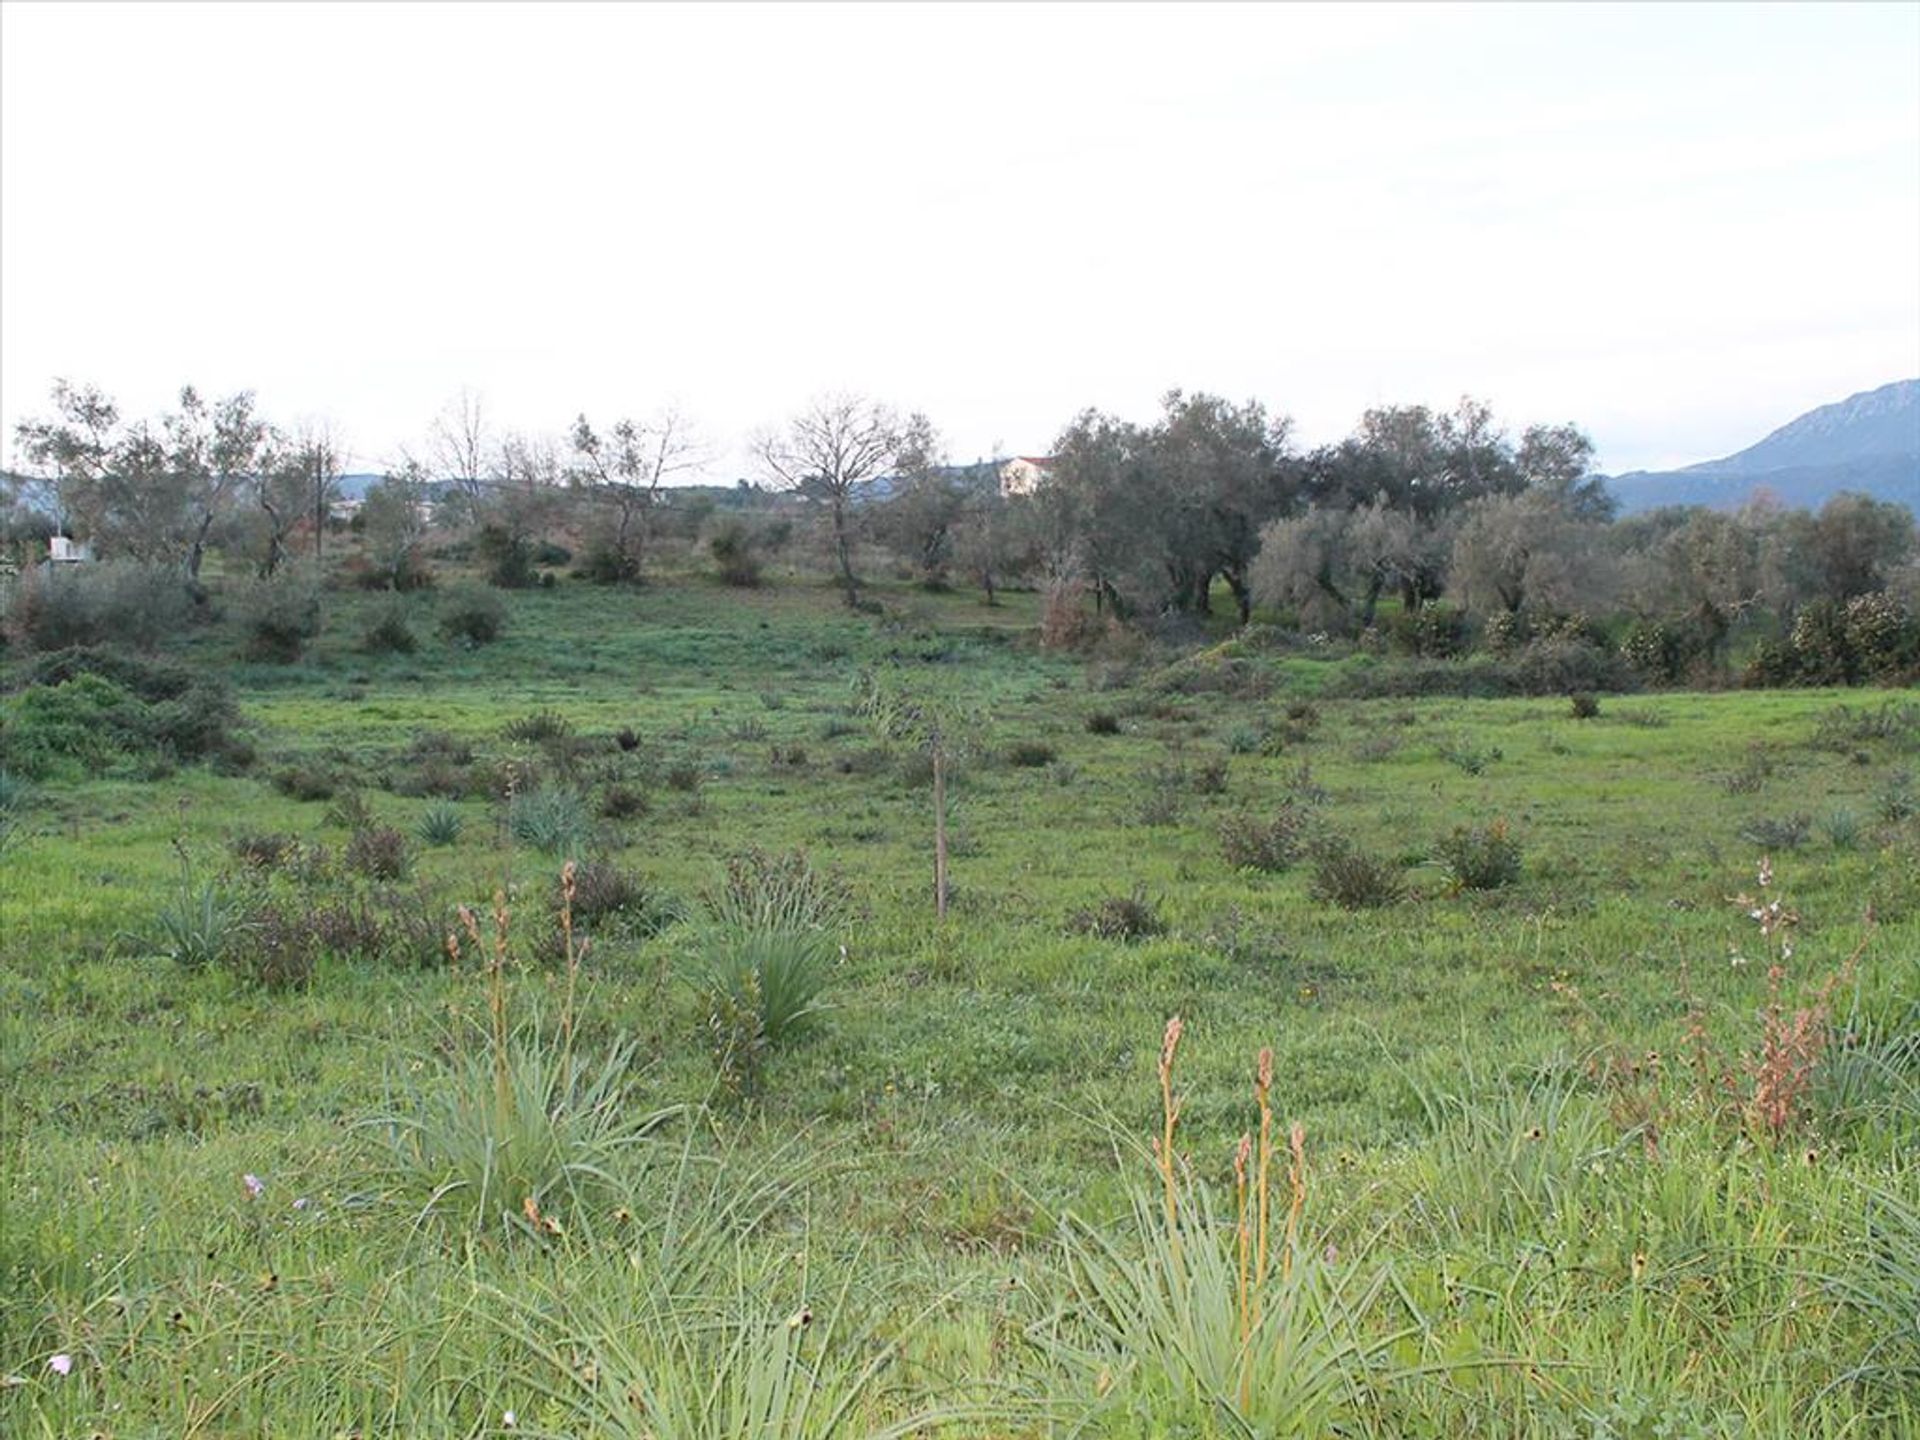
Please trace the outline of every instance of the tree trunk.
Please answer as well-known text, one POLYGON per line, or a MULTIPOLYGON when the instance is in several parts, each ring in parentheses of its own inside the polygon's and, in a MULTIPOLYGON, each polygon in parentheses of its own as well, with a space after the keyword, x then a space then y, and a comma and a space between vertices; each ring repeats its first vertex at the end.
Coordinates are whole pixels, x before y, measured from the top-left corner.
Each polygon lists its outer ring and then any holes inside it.
POLYGON ((1236 602, 1240 623, 1243 627, 1250 623, 1252 603, 1252 591, 1245 578, 1244 571, 1228 570, 1223 573, 1236 602))
POLYGON ((191 543, 187 563, 187 572, 190 585, 197 591, 199 587, 199 579, 203 563, 207 539, 213 520, 211 512, 203 517, 191 543))
POLYGON ((846 604, 850 607, 856 607, 858 600, 857 588, 858 584, 851 565, 850 542, 846 520, 845 501, 836 497, 832 510, 836 552, 846 604))
POLYGON ((1360 621, 1362 628, 1371 627, 1374 623, 1379 597, 1384 587, 1382 580, 1377 574, 1369 578, 1365 595, 1361 608, 1360 621))
POLYGON ((934 872, 936 916, 944 921, 948 903, 945 762, 943 742, 936 730, 932 740, 931 755, 932 760, 935 821, 935 861, 934 872))

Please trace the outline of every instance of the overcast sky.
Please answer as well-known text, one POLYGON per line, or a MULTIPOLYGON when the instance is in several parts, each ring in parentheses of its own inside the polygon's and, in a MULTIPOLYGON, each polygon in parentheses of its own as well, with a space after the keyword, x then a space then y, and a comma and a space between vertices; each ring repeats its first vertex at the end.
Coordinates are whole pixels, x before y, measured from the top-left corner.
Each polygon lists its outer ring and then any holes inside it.
POLYGON ((101 384, 135 414, 157 413, 188 380, 210 393, 252 388, 274 418, 333 418, 364 469, 379 469, 465 385, 500 426, 558 433, 582 410, 600 422, 677 402, 713 440, 715 479, 751 473, 742 438, 829 388, 864 392, 933 416, 957 457, 1039 451, 1082 406, 1147 419, 1168 386, 1262 399, 1311 444, 1340 438, 1368 405, 1486 398, 1506 423, 1580 422, 1610 472, 1689 462, 1736 450, 1809 407, 1920 372, 1920 5, 1281 6, 217 5, 2 4, 0 16, 0 450, 59 377, 101 384))

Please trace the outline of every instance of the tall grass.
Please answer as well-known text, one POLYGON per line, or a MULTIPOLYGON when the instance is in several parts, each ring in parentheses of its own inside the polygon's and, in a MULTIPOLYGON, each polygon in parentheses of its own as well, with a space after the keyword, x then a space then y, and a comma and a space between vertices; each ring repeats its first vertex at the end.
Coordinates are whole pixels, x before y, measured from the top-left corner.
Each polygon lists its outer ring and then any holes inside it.
POLYGON ((1278 1197, 1271 1101, 1272 1055, 1263 1051, 1256 1074, 1257 1132, 1243 1136, 1235 1153, 1235 1195, 1231 1215, 1175 1151, 1182 1103, 1172 1078, 1182 1027, 1177 1017, 1168 1024, 1160 1058, 1161 1128, 1152 1148, 1155 1182, 1130 1186, 1128 1220, 1111 1231, 1066 1216, 1059 1239, 1071 1294, 1066 1310, 1036 1325, 1030 1334, 1067 1378, 1071 1395, 1060 1397, 1075 1434, 1319 1437, 1372 1429, 1377 1396, 1420 1375, 1395 1353, 1421 1326, 1398 1307, 1392 1272, 1363 1253, 1340 1255, 1327 1243, 1309 1240, 1304 1224, 1307 1178, 1304 1132, 1293 1126, 1287 1141, 1285 1191, 1278 1197))

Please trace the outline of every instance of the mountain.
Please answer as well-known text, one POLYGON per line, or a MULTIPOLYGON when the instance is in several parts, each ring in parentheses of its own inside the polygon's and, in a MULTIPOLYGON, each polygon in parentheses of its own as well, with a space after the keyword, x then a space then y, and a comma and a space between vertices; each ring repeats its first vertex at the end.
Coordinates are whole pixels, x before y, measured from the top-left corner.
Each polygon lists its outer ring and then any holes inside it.
POLYGON ((1920 379, 1889 384, 1807 412, 1745 449, 1725 457, 1666 472, 1635 472, 1606 479, 1624 514, 1665 505, 1697 504, 1732 509, 1762 487, 1787 506, 1816 508, 1834 494, 1850 489, 1904 504, 1920 513, 1920 379))

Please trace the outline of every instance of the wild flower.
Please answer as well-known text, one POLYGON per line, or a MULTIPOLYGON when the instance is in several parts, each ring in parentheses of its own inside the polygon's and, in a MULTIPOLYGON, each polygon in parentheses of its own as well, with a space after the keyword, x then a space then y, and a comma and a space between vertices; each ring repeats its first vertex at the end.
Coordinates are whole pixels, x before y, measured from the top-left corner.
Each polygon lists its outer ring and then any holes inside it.
POLYGON ((244 1186, 250 1200, 258 1200, 265 1193, 265 1184, 256 1174, 247 1173, 242 1176, 244 1186))
POLYGON ((49 1358, 47 1362, 47 1369, 58 1376, 65 1377, 70 1373, 73 1365, 72 1355, 65 1353, 57 1353, 49 1358))

